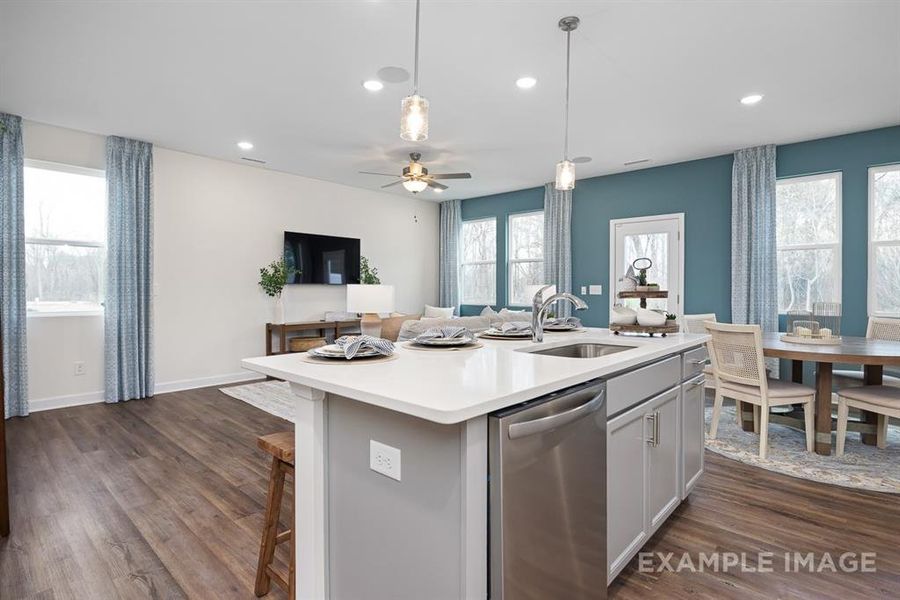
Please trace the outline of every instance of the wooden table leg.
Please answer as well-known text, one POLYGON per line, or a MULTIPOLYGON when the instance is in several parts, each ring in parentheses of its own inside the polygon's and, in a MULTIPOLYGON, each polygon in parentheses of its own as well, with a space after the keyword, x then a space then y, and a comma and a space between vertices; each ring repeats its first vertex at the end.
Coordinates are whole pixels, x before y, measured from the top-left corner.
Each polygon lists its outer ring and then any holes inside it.
POLYGON ((747 403, 743 403, 736 400, 736 411, 740 418, 741 426, 743 431, 751 432, 755 432, 754 421, 754 405, 747 403))
POLYGON ((285 328, 283 325, 278 328, 279 330, 279 338, 280 352, 283 354, 287 352, 287 341, 285 333, 285 328))
POLYGON ((266 326, 266 341, 265 345, 266 349, 266 356, 272 355, 272 334, 271 327, 268 323, 266 326))
POLYGON ((816 387, 815 450, 818 455, 831 455, 832 424, 831 409, 832 387, 832 363, 818 362, 816 368, 816 387))
POLYGON ((800 384, 804 383, 803 382, 803 361, 795 359, 791 361, 792 365, 792 382, 800 384))
MULTIPOLYGON (((864 381, 865 385, 883 385, 883 365, 864 365, 864 381)), ((861 411, 861 422, 874 425, 877 424, 877 414, 867 411, 861 411)), ((864 445, 876 445, 876 435, 871 433, 861 434, 861 440, 864 445)))

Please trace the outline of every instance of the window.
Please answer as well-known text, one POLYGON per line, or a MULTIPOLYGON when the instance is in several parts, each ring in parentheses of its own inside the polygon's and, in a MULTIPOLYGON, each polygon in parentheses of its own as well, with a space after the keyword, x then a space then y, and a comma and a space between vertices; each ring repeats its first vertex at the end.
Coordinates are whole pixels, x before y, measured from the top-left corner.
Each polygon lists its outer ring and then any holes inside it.
POLYGON ((647 308, 682 314, 682 306, 684 239, 684 213, 669 214, 610 220, 610 307, 619 304, 632 308, 640 307, 640 298, 617 298, 617 292, 620 287, 620 280, 625 276, 635 260, 639 258, 648 258, 653 262, 647 273, 647 284, 655 283, 668 293, 668 298, 650 298, 646 300, 647 308))
POLYGON ((527 286, 544 284, 544 251, 543 247, 544 229, 544 211, 513 214, 508 218, 508 305, 524 306, 531 304, 532 298, 528 297, 527 286))
POLYGON ((24 171, 25 215, 26 288, 27 309, 33 313, 67 313, 100 310, 103 298, 103 271, 106 241, 106 198, 104 173, 99 171, 33 161, 27 161, 24 171))
POLYGON ((776 212, 777 278, 779 314, 792 310, 810 310, 815 302, 841 302, 841 173, 830 173, 821 175, 785 179, 777 182, 776 212))
POLYGON ((462 228, 461 271, 460 275, 461 283, 461 304, 494 304, 496 300, 496 218, 483 219, 463 222, 462 228))
POLYGON ((900 317, 900 235, 900 164, 869 168, 869 202, 868 307, 871 315, 900 317))

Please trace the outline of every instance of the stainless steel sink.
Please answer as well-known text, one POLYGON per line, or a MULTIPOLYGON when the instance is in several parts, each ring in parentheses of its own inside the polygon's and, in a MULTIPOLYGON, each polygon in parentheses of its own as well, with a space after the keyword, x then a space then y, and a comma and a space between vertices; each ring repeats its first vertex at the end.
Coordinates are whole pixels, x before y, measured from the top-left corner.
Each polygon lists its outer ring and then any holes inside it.
POLYGON ((630 350, 634 346, 615 345, 596 343, 579 343, 533 351, 531 353, 535 354, 571 358, 596 358, 613 354, 623 351, 630 350))

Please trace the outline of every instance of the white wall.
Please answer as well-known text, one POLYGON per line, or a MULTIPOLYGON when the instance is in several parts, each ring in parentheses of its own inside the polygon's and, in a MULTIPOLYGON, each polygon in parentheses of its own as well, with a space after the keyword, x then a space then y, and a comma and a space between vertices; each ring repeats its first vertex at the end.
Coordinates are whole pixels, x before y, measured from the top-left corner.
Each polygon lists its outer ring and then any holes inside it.
MULTIPOLYGON (((361 238, 363 252, 378 269, 383 282, 395 285, 398 312, 420 312, 425 303, 436 304, 438 292, 438 205, 432 202, 360 189, 164 149, 154 149, 154 309, 157 392, 216 384, 253 376, 239 368, 240 358, 264 354, 264 325, 272 316, 272 301, 257 288, 258 269, 280 256, 284 229, 361 238)), ((31 317, 28 321, 29 382, 32 410, 102 399, 103 382, 103 317, 31 317), (75 360, 85 361, 87 374, 74 376, 75 360)), ((24 135, 26 157, 95 168, 105 168, 105 138, 99 136, 26 121, 24 135)), ((287 320, 320 319, 326 310, 344 310, 344 286, 288 286, 285 295, 287 320)))

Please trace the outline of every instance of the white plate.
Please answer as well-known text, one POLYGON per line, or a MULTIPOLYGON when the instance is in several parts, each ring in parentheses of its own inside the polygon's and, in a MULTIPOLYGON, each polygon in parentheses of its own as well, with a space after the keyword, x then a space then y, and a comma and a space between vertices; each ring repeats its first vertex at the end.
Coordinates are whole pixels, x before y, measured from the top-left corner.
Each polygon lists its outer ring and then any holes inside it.
POLYGON ((573 331, 581 329, 581 327, 574 325, 550 325, 542 327, 544 331, 573 331))
MULTIPOLYGON (((312 349, 308 351, 311 355, 322 358, 339 358, 346 359, 344 350, 335 344, 328 345, 312 349)), ((360 348, 355 355, 354 358, 361 358, 378 356, 381 354, 372 348, 360 348)))
POLYGON ((460 346, 472 343, 475 340, 469 336, 462 336, 464 337, 448 338, 441 338, 425 339, 421 340, 416 337, 413 341, 418 344, 428 346, 460 346))
POLYGON ((491 328, 482 333, 483 337, 503 339, 522 339, 529 338, 533 335, 531 331, 517 332, 504 332, 497 329, 491 328))

